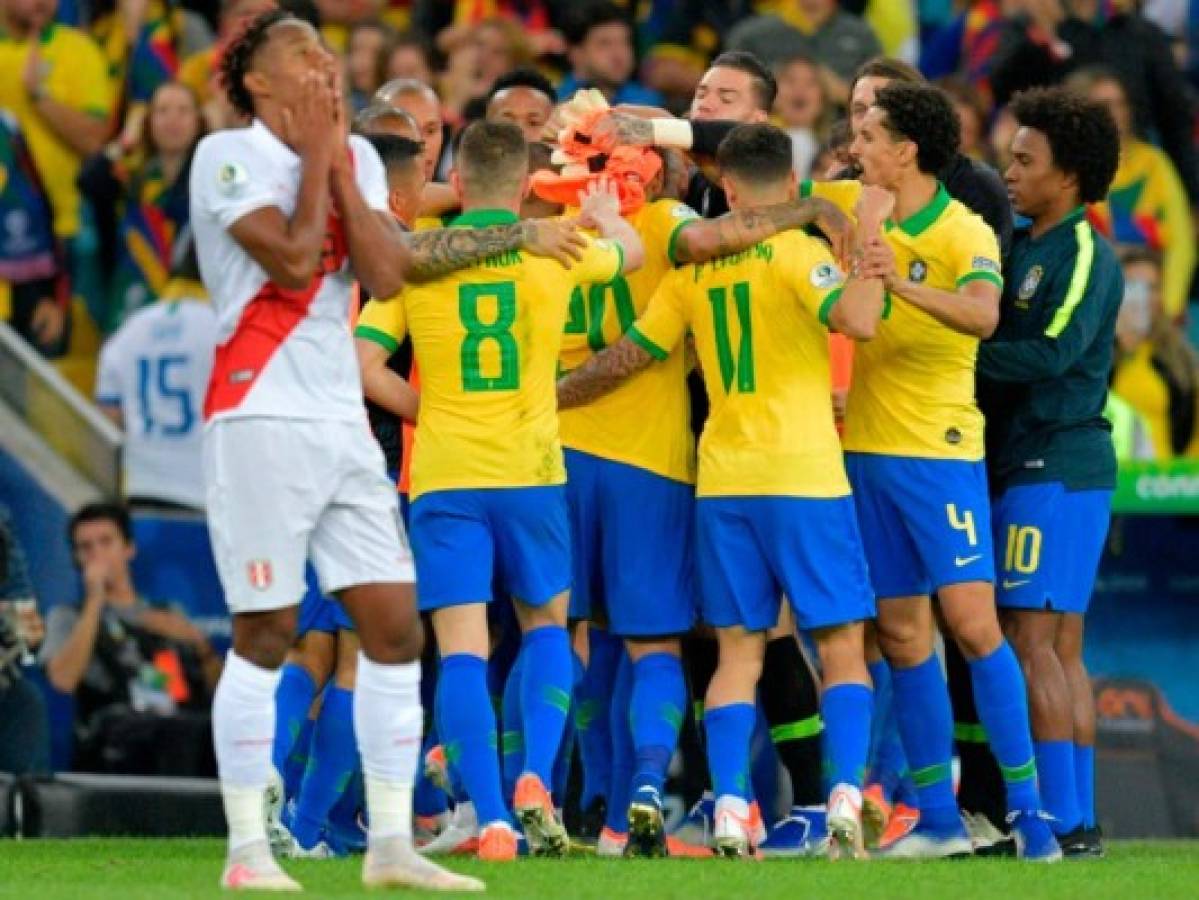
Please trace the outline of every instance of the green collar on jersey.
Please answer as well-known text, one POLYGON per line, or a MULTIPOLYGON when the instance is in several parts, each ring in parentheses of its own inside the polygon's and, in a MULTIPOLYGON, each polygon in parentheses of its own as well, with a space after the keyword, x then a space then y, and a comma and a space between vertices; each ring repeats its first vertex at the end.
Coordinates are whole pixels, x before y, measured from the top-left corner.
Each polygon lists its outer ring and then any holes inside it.
POLYGON ((886 222, 887 231, 896 226, 910 237, 917 237, 935 222, 942 214, 952 199, 942 183, 937 181, 937 190, 932 199, 927 205, 899 223, 886 222))
POLYGON ((520 221, 519 216, 510 210, 481 208, 462 213, 450 222, 450 227, 467 228, 477 228, 501 225, 513 224, 520 221))

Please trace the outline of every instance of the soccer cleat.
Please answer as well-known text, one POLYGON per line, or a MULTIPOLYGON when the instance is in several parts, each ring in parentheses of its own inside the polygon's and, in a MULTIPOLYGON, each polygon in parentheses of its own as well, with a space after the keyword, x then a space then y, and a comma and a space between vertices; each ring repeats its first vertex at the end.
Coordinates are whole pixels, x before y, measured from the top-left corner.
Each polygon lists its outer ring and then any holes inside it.
POLYGON ((1014 840, 995 826, 985 814, 977 813, 963 812, 963 818, 976 856, 1016 856, 1014 840))
POLYGON ((1058 837, 1058 842, 1062 849, 1063 856, 1068 859, 1102 858, 1105 854, 1102 843, 1102 833, 1098 826, 1088 827, 1080 827, 1066 834, 1058 837))
POLYGON ((619 833, 604 825, 601 831, 596 844, 596 855, 601 857, 614 858, 623 856, 628 839, 628 834, 619 833))
POLYGON ((567 855, 570 844, 566 829, 557 818, 550 792, 536 774, 526 773, 518 779, 513 800, 517 816, 523 828, 532 855, 560 857, 567 855))
POLYGON ((432 841, 448 827, 452 819, 451 813, 443 812, 434 815, 426 816, 413 815, 413 823, 414 843, 419 847, 423 847, 432 841))
POLYGON ((673 837, 685 843, 696 846, 709 847, 713 846, 713 833, 715 800, 710 792, 705 792, 701 798, 695 803, 682 823, 673 833, 673 837))
POLYGON ((753 815, 749 803, 744 799, 730 795, 725 795, 716 800, 714 810, 713 842, 716 855, 731 858, 742 858, 750 856, 753 850, 751 835, 754 829, 753 815))
POLYGON ((338 856, 325 840, 319 840, 314 846, 307 848, 300 844, 294 836, 289 834, 290 843, 284 845, 283 849, 277 852, 280 857, 288 859, 332 859, 338 856))
POLYGON ((759 804, 756 800, 749 801, 749 811, 750 815, 749 824, 749 835, 752 848, 757 848, 767 839, 768 834, 759 804))
POLYGON ((665 840, 668 856, 675 859, 694 858, 711 859, 713 855, 712 847, 694 845, 679 840, 673 836, 667 836, 665 840))
POLYGON ((862 809, 862 797, 860 789, 852 785, 842 783, 833 787, 830 793, 827 809, 828 857, 834 860, 845 858, 866 859, 867 855, 863 842, 862 809))
POLYGON ((863 844, 870 849, 878 848, 891 816, 891 805, 884 796, 882 786, 876 783, 868 786, 862 793, 862 810, 863 844))
POLYGON ((880 838, 879 843, 879 848, 887 848, 910 833, 916 826, 919 821, 920 815, 919 810, 902 802, 895 802, 891 808, 891 813, 886 826, 880 838))
POLYGON ((268 842, 264 840, 252 843, 229 853, 219 884, 223 889, 265 891, 302 891, 301 886, 281 869, 271 852, 268 842))
POLYGON ((518 855, 519 837, 514 829, 507 822, 497 821, 488 824, 481 830, 478 840, 478 856, 480 860, 492 862, 505 862, 515 860, 518 855))
POLYGON ((1044 812, 1033 810, 1018 810, 1010 813, 1007 818, 1016 844, 1017 856, 1028 861, 1052 863, 1060 861, 1063 856, 1062 849, 1050 826, 1051 818, 1044 812))
POLYGON ((630 803, 628 813, 628 837, 624 853, 628 857, 660 858, 668 855, 660 796, 658 791, 651 787, 643 787, 635 793, 630 803))
POLYGON ((485 884, 480 880, 448 871, 417 853, 406 836, 397 836, 372 842, 368 849, 363 863, 362 882, 367 888, 404 887, 436 891, 479 892, 485 890, 485 884))
POLYGON ((455 808, 448 826, 434 839, 419 849, 421 853, 428 856, 447 855, 467 855, 477 853, 479 832, 474 804, 468 802, 461 802, 455 808))
POLYGON ((772 827, 766 840, 759 846, 762 854, 769 857, 807 857, 823 855, 827 849, 827 815, 825 807, 802 807, 796 806, 791 808, 789 815, 779 821, 772 827))
POLYGON ((973 855, 973 845, 964 825, 960 821, 946 829, 934 829, 919 822, 908 834, 881 850, 876 855, 881 858, 892 859, 941 859, 969 857, 973 855))
POLYGON ((289 804, 285 799, 284 782, 272 765, 269 781, 264 792, 264 808, 268 842, 273 854, 278 855, 287 847, 291 839, 290 831, 282 824, 286 806, 294 806, 294 800, 289 804))
POLYGON ((448 759, 442 744, 436 744, 424 755, 424 774, 432 783, 446 793, 451 793, 448 759))

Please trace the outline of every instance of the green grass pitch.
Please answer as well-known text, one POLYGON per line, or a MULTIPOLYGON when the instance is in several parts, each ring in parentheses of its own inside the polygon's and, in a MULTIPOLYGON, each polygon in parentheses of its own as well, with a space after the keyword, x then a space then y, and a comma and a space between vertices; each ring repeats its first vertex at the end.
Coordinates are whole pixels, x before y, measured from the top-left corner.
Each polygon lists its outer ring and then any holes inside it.
MULTIPOLYGON (((694 898, 869 900, 892 897, 925 900, 1072 898, 1083 900, 1154 898, 1199 898, 1199 842, 1110 842, 1107 859, 1046 866, 982 859, 947 862, 875 862, 678 860, 634 861, 573 858, 566 860, 522 860, 504 865, 456 859, 452 867, 486 879, 490 898, 592 898, 596 900, 694 898)), ((97 840, 0 842, 0 896, 53 900, 63 898, 91 900, 220 896, 216 886, 223 857, 223 843, 218 840, 97 840)), ((288 863, 286 869, 302 881, 309 896, 336 897, 361 895, 358 859, 288 863)))

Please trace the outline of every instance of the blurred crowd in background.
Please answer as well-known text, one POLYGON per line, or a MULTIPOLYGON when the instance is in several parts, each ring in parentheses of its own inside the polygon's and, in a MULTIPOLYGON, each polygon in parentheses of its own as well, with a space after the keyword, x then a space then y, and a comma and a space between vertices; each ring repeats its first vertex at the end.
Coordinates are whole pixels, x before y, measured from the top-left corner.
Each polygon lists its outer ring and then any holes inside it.
MULTIPOLYGON (((344 62, 348 105, 360 111, 380 86, 395 78, 414 79, 432 87, 420 120, 433 173, 443 180, 452 164, 449 137, 486 110, 486 99, 497 80, 515 70, 538 69, 556 88, 548 103, 528 109, 525 124, 535 129, 581 87, 597 87, 612 103, 661 108, 686 116, 706 63, 722 50, 747 49, 773 68, 780 84, 774 117, 793 137, 797 175, 817 178, 838 167, 846 143, 848 88, 859 65, 880 54, 909 61, 952 94, 961 116, 964 153, 1004 169, 1014 126, 1004 104, 1025 86, 1065 81, 1111 106, 1124 140, 1122 163, 1108 200, 1089 211, 1094 222, 1128 253, 1129 286, 1113 392, 1140 417, 1146 437, 1122 455, 1156 459, 1199 455, 1199 363, 1186 331, 1194 278, 1199 179, 1194 94, 1199 82, 1199 3, 1194 0, 530 0, 282 0, 290 9, 315 23, 344 62)), ((0 315, 91 396, 100 344, 137 310, 160 299, 202 290, 192 279, 173 278, 189 244, 187 183, 191 153, 203 133, 241 125, 219 82, 219 58, 229 37, 274 0, 0 0, 0 315)))

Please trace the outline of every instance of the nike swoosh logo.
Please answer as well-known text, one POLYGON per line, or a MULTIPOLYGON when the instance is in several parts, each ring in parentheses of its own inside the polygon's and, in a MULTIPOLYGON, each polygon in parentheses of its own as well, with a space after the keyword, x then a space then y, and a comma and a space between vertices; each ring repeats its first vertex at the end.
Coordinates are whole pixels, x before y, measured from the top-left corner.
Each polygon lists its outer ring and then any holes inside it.
POLYGON ((1010 590, 1030 583, 1030 579, 1018 580, 1012 580, 1004 579, 1002 583, 1003 589, 1010 590))
POLYGON ((972 556, 963 558, 964 557, 955 557, 955 566, 962 567, 981 559, 981 554, 977 554, 972 556))

